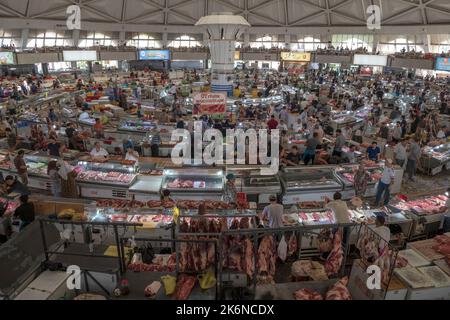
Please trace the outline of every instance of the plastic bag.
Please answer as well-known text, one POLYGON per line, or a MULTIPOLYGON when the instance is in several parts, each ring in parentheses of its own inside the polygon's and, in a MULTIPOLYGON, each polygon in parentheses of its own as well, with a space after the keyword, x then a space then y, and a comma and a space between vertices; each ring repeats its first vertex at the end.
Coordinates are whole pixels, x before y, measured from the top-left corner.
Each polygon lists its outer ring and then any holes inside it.
POLYGON ((166 295, 171 295, 175 292, 176 284, 176 277, 168 275, 161 277, 162 282, 163 282, 166 295))
POLYGON ((209 269, 205 274, 198 275, 197 279, 198 278, 200 286, 203 290, 209 289, 215 286, 216 284, 216 278, 214 273, 213 270, 209 269))
POLYGON ((285 240, 284 234, 278 246, 278 256, 283 262, 286 260, 287 256, 287 252, 288 246, 285 240))

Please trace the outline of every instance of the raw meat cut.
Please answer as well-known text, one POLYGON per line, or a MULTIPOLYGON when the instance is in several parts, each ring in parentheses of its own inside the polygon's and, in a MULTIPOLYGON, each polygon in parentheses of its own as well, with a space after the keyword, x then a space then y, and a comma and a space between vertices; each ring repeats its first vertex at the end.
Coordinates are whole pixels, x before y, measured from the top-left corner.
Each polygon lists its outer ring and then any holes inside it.
POLYGON ((288 246, 288 256, 292 256, 296 254, 297 250, 297 238, 295 234, 296 233, 292 233, 292 234, 289 239, 288 246))
POLYGON ((308 288, 304 288, 304 289, 297 290, 294 294, 295 301, 296 300, 323 300, 323 299, 322 295, 308 288))
POLYGON ((325 269, 327 273, 329 276, 338 273, 342 265, 344 254, 342 247, 342 245, 341 236, 339 232, 336 232, 334 236, 333 245, 332 251, 330 253, 325 264, 325 269))
POLYGON ((348 277, 344 277, 331 287, 328 291, 325 296, 325 300, 352 300, 352 298, 349 291, 347 287, 348 281, 348 277))
POLYGON ((196 278, 194 276, 190 276, 183 274, 181 274, 177 282, 176 289, 173 298, 176 300, 186 300, 189 296, 196 282, 196 278))

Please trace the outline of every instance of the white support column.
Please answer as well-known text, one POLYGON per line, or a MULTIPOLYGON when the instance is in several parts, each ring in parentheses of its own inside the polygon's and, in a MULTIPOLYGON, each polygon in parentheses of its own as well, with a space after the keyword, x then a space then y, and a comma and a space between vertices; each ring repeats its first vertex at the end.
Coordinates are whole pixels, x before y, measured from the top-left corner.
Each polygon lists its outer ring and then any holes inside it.
POLYGON ((425 34, 424 36, 423 34, 424 51, 424 53, 430 53, 431 51, 431 35, 427 34, 425 34))
POLYGON ((125 45, 126 43, 126 32, 124 31, 120 31, 119 34, 119 45, 125 45))
POLYGON ((204 32, 202 35, 202 42, 203 46, 208 46, 209 42, 209 38, 207 32, 204 32))
POLYGON ((162 39, 161 43, 162 47, 167 47, 168 45, 168 34, 169 33, 165 32, 163 33, 162 34, 162 39))
POLYGON ((289 50, 291 50, 291 35, 286 33, 284 35, 284 40, 285 48, 289 50))
POLYGON ((247 32, 243 34, 243 39, 244 37, 243 43, 243 47, 245 47, 249 46, 250 40, 250 34, 247 32))
POLYGON ((29 34, 29 30, 27 27, 26 29, 22 29, 21 32, 20 47, 21 49, 25 49, 27 45, 28 41, 29 34))
POLYGON ((76 29, 72 31, 72 36, 73 46, 78 47, 80 39, 80 30, 76 29))
POLYGON ((372 52, 375 53, 377 52, 380 40, 380 35, 378 34, 374 34, 373 37, 372 52))

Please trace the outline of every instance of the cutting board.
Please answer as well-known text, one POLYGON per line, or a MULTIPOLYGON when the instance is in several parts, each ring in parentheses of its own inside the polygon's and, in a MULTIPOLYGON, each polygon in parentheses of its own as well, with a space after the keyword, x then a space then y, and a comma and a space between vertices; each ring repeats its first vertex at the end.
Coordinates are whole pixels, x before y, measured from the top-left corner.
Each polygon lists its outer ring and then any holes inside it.
POLYGON ((435 287, 434 286, 434 282, 426 275, 422 273, 415 268, 411 267, 407 267, 407 268, 398 269, 397 268, 395 272, 399 278, 403 281, 410 287, 414 289, 421 288, 435 287))
POLYGON ((430 278, 433 282, 435 286, 436 287, 446 287, 450 286, 450 277, 446 275, 446 273, 441 269, 437 266, 427 266, 429 267, 424 267, 418 268, 418 270, 430 278))
POLYGON ((414 267, 419 267, 428 266, 432 263, 426 259, 414 250, 412 249, 407 249, 405 250, 399 251, 398 256, 405 258, 408 262, 409 266, 414 267))
POLYGON ((432 247, 438 245, 437 241, 436 241, 432 239, 431 239, 420 241, 409 243, 408 246, 413 249, 420 254, 430 261, 438 260, 444 258, 444 255, 441 254, 435 251, 432 247))

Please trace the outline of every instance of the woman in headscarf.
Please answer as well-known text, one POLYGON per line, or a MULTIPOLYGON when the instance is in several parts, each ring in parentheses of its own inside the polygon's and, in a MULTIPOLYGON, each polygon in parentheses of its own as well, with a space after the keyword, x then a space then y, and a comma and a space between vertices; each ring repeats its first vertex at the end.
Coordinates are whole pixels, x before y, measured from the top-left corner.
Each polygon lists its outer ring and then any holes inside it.
POLYGON ((365 195, 367 188, 367 184, 370 178, 370 177, 366 170, 365 171, 365 166, 361 164, 356 172, 354 176, 354 185, 356 196, 361 198, 365 195))

